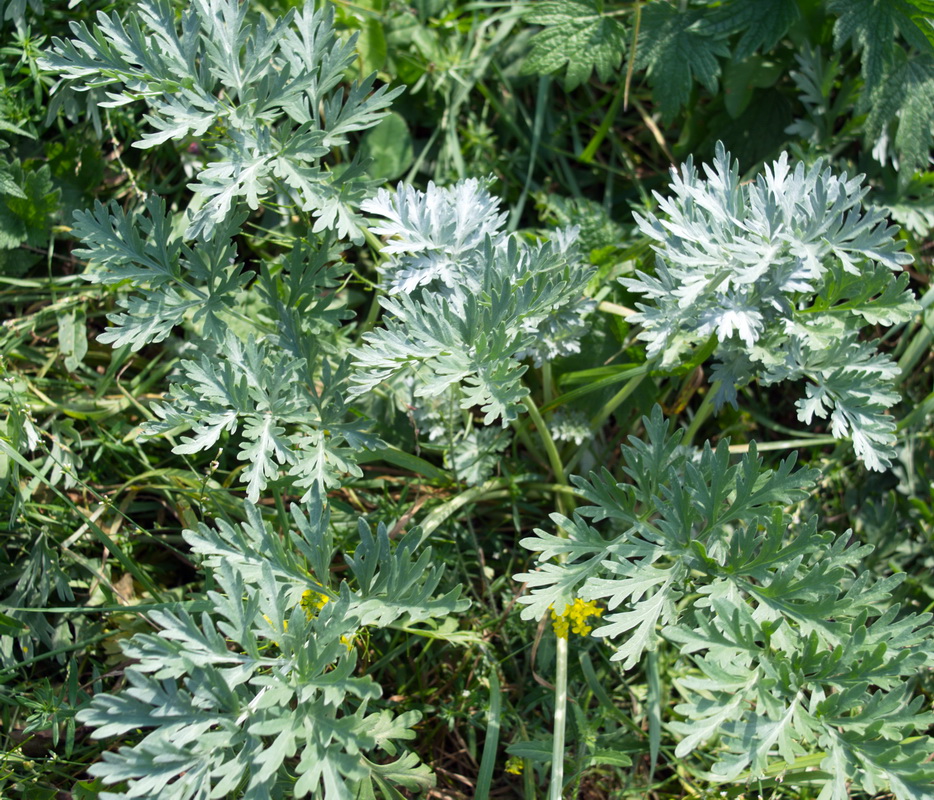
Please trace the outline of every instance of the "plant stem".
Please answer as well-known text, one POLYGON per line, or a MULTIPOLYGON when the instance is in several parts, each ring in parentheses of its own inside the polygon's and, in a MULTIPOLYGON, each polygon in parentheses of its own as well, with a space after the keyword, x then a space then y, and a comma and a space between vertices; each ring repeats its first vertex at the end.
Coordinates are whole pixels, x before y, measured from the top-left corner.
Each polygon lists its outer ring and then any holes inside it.
POLYGON ((652 363, 651 361, 645 363, 645 368, 628 380, 623 386, 597 413, 590 421, 590 427, 592 431, 598 430, 614 411, 634 392, 649 373, 652 363))
POLYGON ((552 367, 550 362, 545 362, 542 367, 542 396, 544 405, 548 405, 553 400, 553 393, 552 388, 553 384, 552 373, 552 367))
MULTIPOLYGON (((555 704, 552 761, 552 780, 549 796, 550 800, 560 800, 564 781, 564 759, 567 698, 568 638, 559 636, 557 642, 555 688, 555 704)), ((567 485, 567 476, 559 453, 537 406, 530 396, 526 396, 523 401, 529 412, 530 417, 538 430, 540 439, 544 446, 555 477, 555 483, 562 485, 567 485)), ((573 497, 568 497, 562 492, 555 492, 555 506, 558 513, 565 515, 574 508, 573 497)), ((559 527, 559 535, 567 536, 559 527)))
POLYGON ((682 444, 685 446, 691 446, 696 435, 700 427, 710 416, 713 410, 714 397, 718 394, 721 386, 721 381, 716 381, 709 389, 700 407, 699 407, 687 429, 682 444))
POLYGON ((497 746, 499 741, 501 709, 501 693, 499 680, 496 671, 497 666, 494 662, 490 675, 490 703, 487 715, 487 729, 475 795, 475 800, 488 800, 497 754, 497 746))
POLYGON ((559 636, 557 640, 555 690, 555 701, 552 764, 552 778, 549 795, 549 800, 561 800, 564 780, 564 758, 567 703, 568 638, 559 636))
POLYGON ((532 420, 536 427, 554 473, 557 482, 564 483, 565 477, 564 468, 555 444, 535 402, 527 395, 523 400, 532 420))
MULTIPOLYGON (((567 484, 567 478, 561 458, 556 446, 534 400, 528 394, 523 400, 531 418, 539 433, 539 437, 544 447, 555 477, 555 482, 562 484, 567 484)), ((566 505, 565 498, 559 493, 556 497, 556 508, 561 514, 566 514, 566 505)))

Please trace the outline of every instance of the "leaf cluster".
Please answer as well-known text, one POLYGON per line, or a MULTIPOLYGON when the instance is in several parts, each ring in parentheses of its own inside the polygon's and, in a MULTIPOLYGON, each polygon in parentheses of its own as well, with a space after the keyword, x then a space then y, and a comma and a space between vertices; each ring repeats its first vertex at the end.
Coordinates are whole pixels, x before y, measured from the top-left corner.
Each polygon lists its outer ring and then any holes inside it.
POLYGON ((166 339, 178 326, 193 328, 217 350, 196 360, 182 360, 175 385, 163 402, 152 405, 157 418, 143 428, 148 436, 192 430, 172 451, 187 456, 215 448, 222 433, 243 433, 237 457, 248 465, 241 475, 252 502, 283 469, 306 498, 313 487, 323 488, 338 485, 341 474, 360 474, 354 455, 374 442, 359 421, 348 421, 342 390, 348 374, 339 357, 333 368, 326 351, 345 313, 326 294, 338 285, 331 238, 320 239, 317 250, 300 243, 276 264, 269 265, 256 281, 239 260, 232 238, 238 234, 244 216, 229 217, 211 240, 186 243, 177 215, 166 211, 164 201, 151 197, 144 211, 128 216, 116 203, 76 214, 75 230, 85 244, 79 252, 89 260, 87 279, 101 284, 130 284, 136 292, 117 301, 123 310, 110 316, 111 324, 98 340, 135 350, 166 339), (255 293, 265 301, 265 309, 275 334, 258 339, 251 333, 244 342, 231 328, 238 315, 240 296, 251 282, 255 293))
POLYGON ((361 519, 359 544, 346 559, 349 577, 333 584, 329 565, 334 549, 329 530, 329 515, 316 494, 310 505, 293 507, 293 529, 282 539, 250 504, 245 522, 236 527, 221 521, 215 530, 203 524, 184 535, 213 577, 217 589, 207 593, 201 614, 186 606, 149 613, 158 633, 136 635, 124 645, 124 653, 134 661, 126 668, 127 690, 113 695, 98 694, 78 718, 101 738, 146 730, 138 744, 109 752, 90 771, 108 784, 127 782, 127 791, 102 795, 117 798, 149 794, 185 800, 243 791, 250 797, 307 797, 335 800, 365 792, 395 798, 395 786, 421 790, 433 784, 429 771, 398 743, 413 739, 418 713, 370 709, 382 693, 371 677, 357 675, 355 638, 362 629, 443 617, 464 608, 457 589, 435 598, 441 570, 431 565, 431 548, 413 556, 420 534, 416 528, 393 547, 383 525, 374 535, 361 519), (309 594, 319 599, 314 604, 302 599, 309 594))
MULTIPOLYGON (((1 50, 0 130, 16 144, 0 165, 0 271, 10 319, 2 331, 0 482, 12 548, 2 571, 0 747, 7 747, 0 788, 86 796, 401 797, 450 780, 457 759, 474 797, 541 792, 545 765, 569 762, 563 793, 629 797, 642 791, 647 757, 658 794, 677 796, 685 782, 770 786, 776 796, 843 800, 850 792, 930 798, 930 717, 914 698, 926 694, 931 645, 928 588, 931 298, 918 309, 902 271, 914 254, 913 278, 927 279, 923 240, 930 226, 928 62, 926 2, 806 0, 589 0, 489 3, 448 0, 241 3, 234 0, 92 4, 15 0, 0 6, 17 27, 1 50), (845 447, 822 459, 823 474, 750 455, 734 462, 727 444, 688 449, 707 417, 700 365, 713 353, 720 403, 749 383, 805 382, 798 415, 854 440, 859 458, 885 473, 851 469, 845 447), (564 606, 576 610, 565 759, 553 757, 549 695, 529 675, 563 685, 558 641, 521 623, 512 575, 532 589, 519 603, 527 621, 564 606), (747 185, 722 147, 710 167, 686 166, 652 204, 670 163, 707 160, 719 138, 747 165, 790 151, 747 185), (42 62, 60 77, 42 133, 49 76, 35 65, 43 37, 57 36, 42 62), (890 416, 896 384, 917 406, 897 431, 890 416), (49 728, 66 747, 24 760, 49 728), (78 251, 53 223, 101 198, 74 218, 78 251), (585 613, 602 613, 596 642, 583 641, 585 613), (404 183, 374 193, 371 178, 405 175, 404 183), (503 206, 474 175, 496 175, 503 206), (819 531, 814 514, 855 533, 819 531), (904 224, 905 251, 883 217, 904 224), (373 73, 410 91, 377 90, 373 73), (97 697, 80 712, 78 681, 97 697), (548 221, 574 229, 522 234, 548 221), (361 508, 386 525, 357 524, 361 508), (424 530, 405 528, 423 506, 424 530), (671 433, 693 414, 686 440, 671 433), (118 663, 127 681, 107 686, 118 663), (461 592, 479 598, 469 616, 461 592), (400 670, 399 653, 419 654, 400 670)), ((785 419, 760 406, 723 414, 724 426, 747 442, 767 430, 774 450, 785 419)))
MULTIPOLYGON (((912 176, 926 168, 932 140, 932 85, 934 49, 931 21, 934 8, 928 0, 833 0, 803 4, 795 0, 727 0, 712 6, 707 1, 645 3, 585 0, 563 3, 544 0, 530 4, 524 15, 525 22, 538 27, 530 41, 522 71, 537 74, 564 73, 564 88, 570 92, 589 80, 594 70, 604 84, 625 72, 626 91, 644 81, 651 90, 651 99, 665 125, 676 123, 683 114, 691 115, 692 100, 699 85, 712 100, 724 89, 726 114, 712 121, 728 125, 739 118, 745 125, 765 122, 764 108, 745 116, 754 88, 770 91, 774 103, 783 61, 818 46, 839 53, 848 47, 857 55, 859 79, 822 83, 819 94, 835 103, 846 120, 846 135, 861 139, 883 165, 890 159, 899 166, 899 184, 903 190, 912 176), (816 36, 822 18, 827 18, 826 35, 816 36), (791 50, 781 46, 790 39, 791 50)), ((787 133, 800 133, 803 124, 823 128, 827 118, 810 114, 814 93, 802 87, 797 99, 807 108, 812 120, 786 120, 787 133)), ((832 151, 832 141, 844 131, 827 127, 820 145, 832 151)), ((769 134, 782 143, 781 129, 769 134)), ((684 132, 696 137, 694 125, 684 132)))
POLYGON ((918 308, 902 268, 912 261, 882 212, 860 208, 866 192, 861 176, 834 175, 820 159, 807 169, 801 162, 792 170, 786 153, 753 182, 741 185, 738 168, 720 144, 713 166, 705 166, 703 179, 690 160, 672 175, 672 198, 658 196, 660 215, 636 216, 640 230, 654 241, 655 275, 639 271, 621 283, 650 300, 630 319, 642 323, 640 338, 648 342, 648 356, 660 358, 662 367, 675 366, 684 353, 712 341, 718 404, 736 403, 736 388, 756 379, 765 384, 806 379, 806 397, 797 402, 799 420, 829 417, 834 437, 852 437, 857 456, 872 470, 889 468, 894 451, 894 421, 884 413, 898 399, 893 387, 898 368, 890 357, 859 336, 862 328, 908 322, 918 308))
POLYGON ((520 381, 527 368, 521 361, 530 356, 537 365, 578 348, 578 338, 586 330, 581 318, 591 309, 582 296, 591 270, 580 262, 573 244, 577 232, 568 231, 545 243, 530 244, 500 230, 504 220, 497 203, 473 178, 445 190, 430 183, 425 192, 400 185, 394 198, 384 189, 363 208, 388 220, 371 230, 392 237, 384 252, 391 256, 381 273, 390 295, 379 299, 386 312, 383 328, 364 335, 365 346, 355 352, 354 394, 363 394, 401 372, 411 370, 416 376, 415 396, 432 398, 456 386, 460 408, 480 407, 487 425, 499 419, 504 426, 516 417, 528 390, 520 381))
POLYGON ((142 100, 150 110, 145 119, 152 130, 133 146, 144 148, 191 137, 210 145, 211 160, 199 170, 191 187, 198 198, 185 236, 209 240, 240 202, 255 210, 270 192, 282 193, 316 218, 315 231, 334 230, 342 237, 362 241, 359 220, 354 207, 366 185, 359 162, 337 174, 320 163, 335 147, 346 144, 350 134, 376 125, 399 90, 373 89, 375 75, 345 91, 337 88, 354 59, 355 37, 340 41, 333 28, 333 9, 316 10, 312 1, 269 24, 263 16, 250 20, 249 5, 226 0, 199 0, 189 6, 178 23, 168 0, 147 0, 126 20, 101 12, 94 30, 83 23, 71 23, 73 40, 55 39, 41 66, 58 73, 73 92, 103 92, 103 107, 117 107, 142 100))
POLYGON ((834 44, 839 48, 848 43, 861 55, 861 73, 866 85, 861 97, 860 109, 867 112, 866 140, 884 145, 888 126, 897 127, 890 146, 901 163, 901 180, 904 185, 915 172, 927 167, 932 140, 934 69, 934 30, 930 22, 934 5, 926 0, 896 0, 886 3, 863 0, 852 2, 829 0, 827 9, 839 15, 834 26, 834 44), (905 47, 899 39, 899 34, 909 46, 905 47))
POLYGON ((927 737, 913 738, 933 721, 910 696, 911 680, 934 656, 934 633, 929 614, 907 614, 886 602, 901 576, 875 581, 869 573, 856 571, 869 548, 850 544, 850 532, 840 536, 818 532, 816 519, 798 520, 785 509, 808 495, 818 472, 794 469, 794 459, 785 460, 774 470, 765 468, 754 447, 737 464, 731 461, 726 440, 695 454, 680 446, 681 432, 672 433, 658 406, 644 419, 645 439, 631 438, 622 449, 622 481, 606 470, 573 481, 579 495, 589 502, 571 517, 551 515, 559 533, 540 530, 520 543, 538 555, 539 569, 514 576, 531 588, 521 600, 523 617, 531 620, 580 598, 605 602, 608 610, 592 635, 607 639, 624 669, 630 669, 665 640, 676 646, 689 667, 674 683, 682 699, 668 728, 681 738, 675 753, 682 758, 705 743, 719 751, 711 776, 719 782, 761 777, 777 757, 791 770, 798 758, 816 749, 824 752, 821 798, 846 798, 848 780, 856 780, 871 794, 888 785, 900 800, 929 796, 933 772, 920 755, 931 747, 927 737))

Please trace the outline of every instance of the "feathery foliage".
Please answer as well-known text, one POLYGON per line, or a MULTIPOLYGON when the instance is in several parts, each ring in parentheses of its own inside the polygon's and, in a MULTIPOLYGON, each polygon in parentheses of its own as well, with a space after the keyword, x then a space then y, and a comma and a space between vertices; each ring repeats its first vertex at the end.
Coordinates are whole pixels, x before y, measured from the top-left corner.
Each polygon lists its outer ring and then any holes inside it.
POLYGON ((186 800, 240 791, 251 797, 307 797, 337 800, 363 791, 396 797, 395 786, 421 790, 433 784, 429 773, 411 752, 400 751, 400 742, 413 739, 418 713, 368 709, 383 693, 371 677, 354 675, 357 659, 354 638, 364 628, 388 626, 403 618, 409 624, 463 610, 458 590, 434 598, 441 571, 431 565, 430 547, 415 559, 414 551, 421 534, 415 528, 393 547, 382 525, 375 538, 361 519, 359 545, 346 559, 352 581, 331 582, 330 561, 334 551, 326 512, 316 492, 309 506, 293 506, 294 529, 281 539, 253 506, 247 506, 247 520, 237 528, 221 521, 216 531, 203 524, 185 536, 216 582, 217 590, 206 593, 207 609, 197 614, 183 607, 149 613, 158 633, 137 635, 124 645, 124 653, 135 661, 126 671, 129 687, 118 695, 98 695, 78 717, 102 738, 142 729, 149 731, 136 746, 121 748, 90 769, 107 784, 128 781, 126 792, 104 792, 103 797, 158 796, 186 800), (394 758, 387 762, 376 750, 394 758))
POLYGON ((934 5, 928 0, 532 0, 528 2, 243 0, 0 0, 0 302, 0 526, 8 542, 0 569, 0 794, 191 798, 321 798, 638 796, 757 791, 778 800, 835 800, 884 792, 900 800, 934 798, 930 735, 932 507, 930 226, 934 5))
POLYGON ((578 349, 578 339, 585 329, 582 318, 591 308, 581 295, 591 274, 574 249, 575 231, 560 233, 550 242, 531 245, 500 230, 503 220, 496 203, 474 178, 444 190, 430 184, 426 192, 400 186, 394 198, 384 189, 363 208, 390 221, 371 230, 392 237, 384 252, 392 256, 382 275, 390 294, 379 301, 389 315, 381 329, 364 335, 365 346, 355 352, 354 394, 362 394, 402 371, 413 370, 416 380, 415 397, 434 397, 454 386, 458 391, 457 405, 465 409, 479 405, 487 425, 499 419, 503 426, 515 419, 528 390, 520 381, 527 368, 520 361, 529 356, 538 364, 578 349))
POLYGON ((791 769, 799 757, 817 748, 825 752, 821 775, 809 780, 826 784, 820 797, 847 798, 847 782, 854 779, 870 794, 887 785, 899 800, 930 796, 934 769, 922 758, 933 742, 922 734, 933 720, 910 695, 910 681, 934 656, 932 614, 900 614, 897 606, 884 607, 900 576, 875 582, 866 572, 856 573, 867 548, 849 544, 850 532, 840 536, 818 532, 816 519, 794 519, 785 508, 809 495, 817 470, 793 470, 794 459, 784 460, 775 471, 764 467, 754 448, 737 463, 731 463, 726 439, 692 457, 657 407, 644 419, 645 439, 632 438, 622 449, 622 482, 606 470, 572 480, 579 494, 590 503, 570 517, 551 515, 559 534, 539 530, 520 544, 538 554, 539 570, 514 576, 532 589, 520 601, 525 619, 542 617, 549 608, 565 608, 577 597, 605 602, 608 610, 592 634, 609 641, 624 669, 630 670, 663 639, 673 643, 696 670, 676 685, 682 699, 670 728, 682 737, 675 754, 681 758, 706 743, 718 754, 711 773, 718 782, 762 777, 777 758, 791 769))
POLYGON ((353 37, 343 42, 334 34, 332 9, 318 11, 312 1, 270 24, 262 15, 251 21, 248 5, 228 0, 197 0, 183 13, 179 26, 168 0, 146 0, 129 20, 100 12, 96 30, 83 23, 71 23, 74 40, 57 39, 42 65, 60 74, 70 90, 90 93, 88 102, 115 107, 142 100, 149 109, 146 120, 151 130, 135 146, 149 149, 172 139, 214 140, 210 159, 196 175, 194 211, 186 232, 187 238, 211 239, 240 202, 255 210, 269 193, 279 191, 316 217, 315 232, 331 230, 360 241, 360 224, 354 206, 362 198, 366 183, 359 162, 339 174, 322 166, 322 160, 334 147, 348 143, 348 134, 375 126, 400 90, 373 89, 374 75, 345 91, 337 87, 355 58, 353 37))
POLYGON ((738 168, 720 144, 712 167, 705 167, 706 180, 700 177, 691 160, 672 174, 672 199, 658 197, 661 215, 636 216, 640 229, 655 242, 656 266, 654 277, 637 270, 637 277, 622 279, 625 286, 654 302, 641 305, 633 320, 641 322, 650 357, 659 357, 663 366, 676 365, 684 353, 713 339, 718 403, 736 403, 736 388, 756 379, 765 384, 806 379, 806 397, 797 402, 799 420, 830 417, 833 436, 852 438, 857 456, 872 470, 888 469, 894 454, 894 421, 884 412, 898 399, 893 386, 899 370, 890 357, 859 336, 867 325, 893 325, 909 320, 918 308, 901 268, 912 261, 879 210, 861 211, 862 177, 835 176, 820 160, 809 168, 799 163, 792 171, 786 153, 751 184, 741 185, 738 168))

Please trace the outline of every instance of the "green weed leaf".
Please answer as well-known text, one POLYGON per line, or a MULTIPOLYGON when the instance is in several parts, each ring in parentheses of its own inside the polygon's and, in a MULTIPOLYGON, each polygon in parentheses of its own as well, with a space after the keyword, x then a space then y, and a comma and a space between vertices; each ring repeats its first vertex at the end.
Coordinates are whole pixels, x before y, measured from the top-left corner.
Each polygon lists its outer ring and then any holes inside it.
POLYGON ((682 10, 666 3, 649 3, 643 11, 638 44, 637 64, 645 69, 652 88, 652 95, 666 121, 670 121, 688 101, 695 80, 712 93, 717 91, 720 72, 718 58, 728 56, 730 52, 722 34, 711 27, 704 11, 692 9, 682 10))
POLYGON ((565 68, 564 88, 571 91, 587 80, 595 69, 601 80, 608 83, 619 68, 627 45, 627 31, 617 19, 603 13, 602 4, 596 0, 543 0, 534 4, 525 15, 525 20, 531 24, 545 26, 531 40, 531 51, 524 63, 523 70, 526 74, 550 74, 565 68))

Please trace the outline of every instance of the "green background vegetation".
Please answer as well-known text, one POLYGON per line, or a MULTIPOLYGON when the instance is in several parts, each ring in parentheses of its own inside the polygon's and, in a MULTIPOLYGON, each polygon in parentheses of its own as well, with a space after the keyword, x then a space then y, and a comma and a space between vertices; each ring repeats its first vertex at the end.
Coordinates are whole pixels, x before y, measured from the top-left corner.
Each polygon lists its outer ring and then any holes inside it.
MULTIPOLYGON (((794 513, 873 547, 860 568, 877 576, 906 575, 894 594, 905 612, 934 610, 934 440, 932 378, 931 231, 934 226, 934 176, 929 167, 934 115, 934 5, 923 0, 763 0, 471 2, 464 0, 334 0, 336 24, 343 37, 357 32, 357 60, 346 81, 377 73, 378 82, 405 88, 384 120, 331 153, 336 168, 361 151, 375 186, 405 180, 419 187, 490 175, 511 231, 545 232, 559 225, 580 225, 582 249, 595 271, 587 293, 601 303, 580 352, 528 372, 524 380, 544 414, 560 409, 601 423, 592 440, 562 444, 561 457, 578 471, 618 464, 620 442, 642 432, 641 416, 658 403, 675 427, 689 427, 695 443, 727 437, 735 454, 754 441, 769 465, 791 454, 821 472, 817 489, 794 513), (873 333, 900 367, 896 463, 886 472, 869 472, 820 424, 803 427, 786 386, 743 388, 738 408, 711 414, 704 352, 669 373, 653 373, 619 398, 625 370, 646 360, 626 313, 638 299, 615 280, 651 263, 651 249, 632 216, 656 208, 653 192, 666 193, 672 164, 710 162, 721 140, 749 179, 785 150, 806 164, 824 156, 836 171, 867 175, 866 205, 886 211, 914 258, 909 281, 923 308, 911 321, 873 333)), ((172 435, 141 441, 139 434, 181 360, 192 356, 189 320, 168 338, 135 350, 98 341, 126 287, 88 283, 73 230, 74 212, 112 201, 132 210, 156 193, 172 208, 187 208, 207 144, 194 136, 144 149, 130 147, 149 130, 140 103, 107 108, 63 88, 38 62, 54 37, 69 38, 71 21, 93 22, 98 11, 132 14, 133 3, 0 0, 0 467, 0 795, 36 798, 95 798, 104 786, 85 772, 113 742, 95 740, 75 716, 93 695, 119 686, 125 661, 120 642, 151 627, 145 611, 204 597, 204 575, 180 533, 203 521, 244 519, 242 464, 233 438, 212 451, 178 456, 172 435)), ((555 649, 550 627, 520 620, 515 575, 531 568, 532 558, 517 542, 548 521, 562 487, 527 415, 508 445, 453 460, 427 441, 413 420, 387 409, 370 430, 394 447, 360 457, 361 471, 329 495, 339 546, 352 552, 358 515, 397 534, 416 520, 431 532, 434 558, 446 567, 441 591, 460 585, 472 602, 453 627, 430 636, 390 627, 358 641, 358 668, 384 687, 382 704, 423 714, 412 749, 436 772, 436 798, 545 797, 555 649), (520 776, 506 771, 507 746, 514 744, 526 767, 520 776)), ((569 796, 674 798, 715 796, 816 797, 819 790, 785 781, 779 769, 760 780, 721 787, 709 782, 705 755, 677 759, 670 735, 658 738, 682 669, 670 645, 623 674, 601 641, 577 638, 570 661, 569 796)), ((345 251, 351 274, 336 289, 350 311, 345 335, 355 338, 377 323, 378 239, 345 251)), ((250 215, 235 245, 254 276, 307 228, 307 219, 262 206, 250 215)), ((934 689, 930 659, 912 687, 929 709, 934 689)), ((293 4, 249 1, 251 12, 277 18, 293 4)), ((237 311, 249 318, 254 300, 244 291, 237 311)), ((276 500, 259 503, 275 518, 276 500)))

